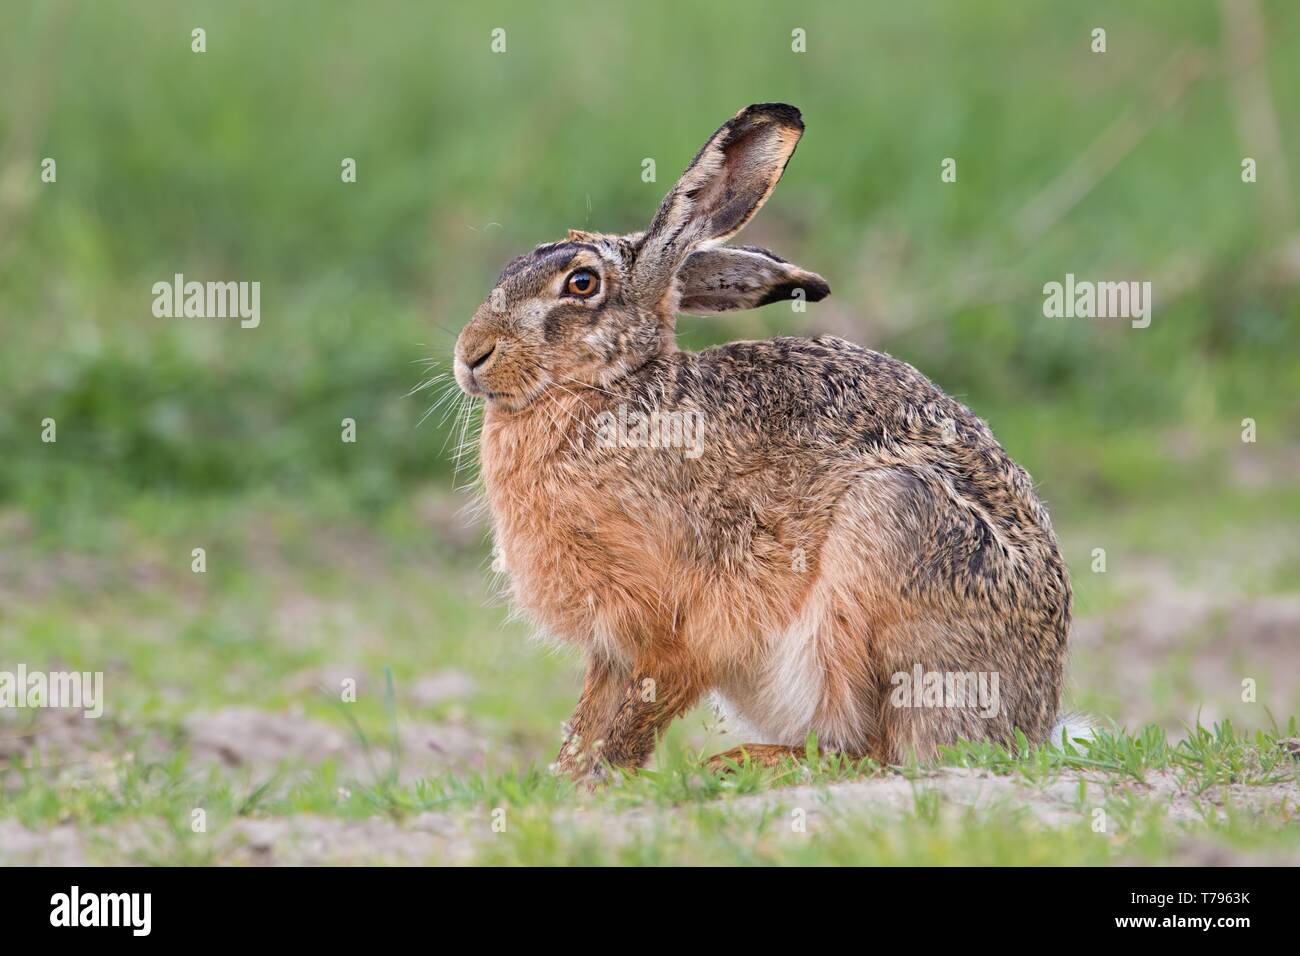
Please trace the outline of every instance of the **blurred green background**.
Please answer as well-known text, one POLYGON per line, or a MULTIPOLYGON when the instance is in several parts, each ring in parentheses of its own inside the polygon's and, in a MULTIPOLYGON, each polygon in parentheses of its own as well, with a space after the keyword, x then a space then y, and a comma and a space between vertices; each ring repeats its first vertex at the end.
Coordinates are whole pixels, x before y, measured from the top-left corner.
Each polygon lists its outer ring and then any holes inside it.
MULTIPOLYGON (((743 236, 828 277, 835 294, 800 316, 776 306, 723 319, 682 318, 684 347, 780 333, 832 332, 906 359, 974 409, 1037 480, 1060 533, 1079 597, 1071 702, 1126 722, 1234 716, 1257 727, 1300 710, 1300 291, 1300 5, 1283 0, 936 3, 260 3, 5 3, 0 14, 0 662, 110 670, 110 711, 123 721, 172 723, 235 704, 327 711, 311 689, 392 667, 404 717, 471 725, 509 760, 546 759, 577 692, 577 663, 536 648, 487 591, 485 531, 452 481, 453 421, 421 420, 437 389, 408 396, 488 291, 504 261, 573 227, 623 232, 640 228, 704 137, 745 104, 779 99, 801 107, 808 131, 774 198, 743 236), (1042 285, 1065 277, 1154 282, 1153 323, 1043 318, 1042 285), (191 280, 260 281, 262 323, 153 317, 151 286, 178 273, 191 280), (405 695, 405 690, 446 672, 465 677, 456 694, 405 695), (1241 679, 1259 681, 1258 704, 1240 701, 1241 679), (190 572, 193 547, 207 549, 208 573, 190 572), (340 442, 341 419, 357 420, 358 443, 340 442), (57 160, 57 183, 40 182, 42 158, 57 160), (957 183, 939 181, 944 157, 957 159, 957 183), (1090 30, 1107 29, 1107 52, 1092 53, 1090 30), (1258 161, 1258 183, 1241 182, 1245 156, 1258 161), (343 158, 357 160, 357 182, 340 181, 343 158), (57 443, 40 441, 44 418, 57 420, 57 443), (806 30, 807 53, 791 52, 792 29, 806 30), (193 28, 206 29, 206 53, 191 52, 193 28), (645 157, 657 161, 658 182, 641 181, 645 157), (496 27, 506 30, 506 53, 489 49, 496 27), (1242 443, 1244 418, 1256 421, 1258 441, 1242 443)), ((379 719, 379 692, 360 701, 379 719)))

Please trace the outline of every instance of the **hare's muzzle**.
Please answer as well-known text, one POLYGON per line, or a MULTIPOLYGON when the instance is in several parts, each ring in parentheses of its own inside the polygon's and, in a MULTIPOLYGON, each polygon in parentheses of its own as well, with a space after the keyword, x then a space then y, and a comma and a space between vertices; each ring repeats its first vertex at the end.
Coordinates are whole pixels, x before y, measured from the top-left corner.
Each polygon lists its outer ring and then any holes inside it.
POLYGON ((479 378, 491 369, 500 351, 498 341, 475 337, 468 340, 462 335, 456 346, 454 358, 454 372, 458 385, 467 393, 478 396, 489 396, 490 391, 479 378))

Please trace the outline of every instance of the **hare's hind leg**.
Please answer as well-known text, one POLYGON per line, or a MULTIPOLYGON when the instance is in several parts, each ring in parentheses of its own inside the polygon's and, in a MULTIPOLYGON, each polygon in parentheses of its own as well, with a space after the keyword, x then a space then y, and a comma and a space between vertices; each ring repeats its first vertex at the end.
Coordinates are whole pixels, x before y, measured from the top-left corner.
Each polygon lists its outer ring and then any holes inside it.
MULTIPOLYGON (((954 499, 932 475, 895 473, 875 491, 892 506, 877 528, 860 521, 866 540, 892 543, 880 551, 880 570, 895 581, 887 600, 897 612, 877 620, 870 632, 870 654, 878 683, 876 722, 879 746, 889 764, 933 760, 942 748, 962 740, 1012 743, 1019 729, 1032 741, 1042 740, 1052 725, 1058 704, 1069 601, 1067 580, 1050 537, 1034 536, 1032 527, 1015 528, 993 521, 992 506, 973 499, 954 499)), ((874 515, 867 507, 859 514, 874 515)))
POLYGON ((942 635, 960 633, 961 626, 914 621, 885 637, 899 642, 885 651, 883 661, 891 670, 892 682, 888 692, 881 695, 880 745, 889 765, 903 765, 913 761, 927 762, 938 758, 941 747, 954 745, 960 740, 1009 742, 1015 730, 997 699, 998 684, 992 684, 993 695, 989 695, 988 663, 972 657, 943 652, 942 635))
POLYGON ((940 747, 960 740, 1006 739, 1013 731, 1006 704, 1015 700, 1022 640, 1010 624, 999 621, 987 598, 968 596, 964 582, 952 569, 954 540, 963 541, 953 529, 974 518, 959 511, 928 479, 907 469, 889 468, 867 472, 841 501, 839 513, 822 551, 818 595, 824 608, 817 625, 817 658, 823 665, 823 694, 811 726, 822 740, 854 752, 865 752, 884 765, 935 758, 940 747), (941 681, 937 700, 932 678, 941 681))

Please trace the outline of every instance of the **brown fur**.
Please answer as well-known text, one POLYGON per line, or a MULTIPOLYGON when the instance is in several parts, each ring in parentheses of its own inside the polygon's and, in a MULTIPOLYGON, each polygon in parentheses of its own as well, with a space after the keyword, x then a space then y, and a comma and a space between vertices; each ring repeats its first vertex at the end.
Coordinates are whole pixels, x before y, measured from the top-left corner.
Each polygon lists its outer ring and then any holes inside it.
POLYGON ((466 391, 487 398, 480 452, 483 482, 513 597, 546 633, 584 649, 588 678, 557 763, 561 771, 583 777, 605 763, 634 768, 646 762, 665 726, 713 690, 782 739, 769 742, 785 754, 816 730, 823 747, 895 762, 965 737, 1009 741, 1018 727, 1032 740, 1044 740, 1056 716, 1070 607, 1069 584, 1048 519, 1027 476, 1004 452, 984 423, 903 362, 831 337, 736 343, 694 354, 676 349, 673 314, 681 302, 712 312, 801 293, 814 302, 830 291, 823 279, 759 249, 726 256, 710 245, 735 233, 770 194, 803 128, 793 107, 765 105, 743 111, 711 137, 643 235, 576 234, 513 262, 457 342, 457 379, 466 391), (968 708, 903 708, 891 705, 891 675, 927 670, 999 673, 1003 707, 989 719, 968 708), (610 447, 597 440, 602 414, 619 410, 702 415, 705 440, 697 458, 667 447, 610 447), (564 295, 565 278, 578 268, 597 272, 601 289, 587 300, 564 295))

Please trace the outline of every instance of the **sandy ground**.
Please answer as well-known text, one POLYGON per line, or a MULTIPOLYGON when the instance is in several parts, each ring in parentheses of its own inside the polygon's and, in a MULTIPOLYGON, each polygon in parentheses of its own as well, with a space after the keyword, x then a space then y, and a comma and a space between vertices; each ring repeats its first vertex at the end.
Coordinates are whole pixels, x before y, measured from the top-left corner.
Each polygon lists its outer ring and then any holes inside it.
POLYGON ((0 763, 15 760, 24 767, 38 767, 67 786, 113 771, 128 742, 143 760, 161 760, 182 746, 190 752, 190 766, 198 773, 214 767, 251 779, 266 779, 276 774, 285 780, 329 761, 337 766, 341 778, 375 780, 388 777, 395 767, 397 781, 405 784, 429 775, 481 768, 488 741, 465 724, 398 723, 397 752, 394 756, 391 739, 365 743, 341 721, 334 724, 293 712, 270 712, 251 707, 235 707, 193 715, 183 722, 180 740, 166 739, 159 733, 133 734, 110 718, 86 719, 76 711, 36 710, 34 719, 18 720, 9 712, 0 712, 0 763))

